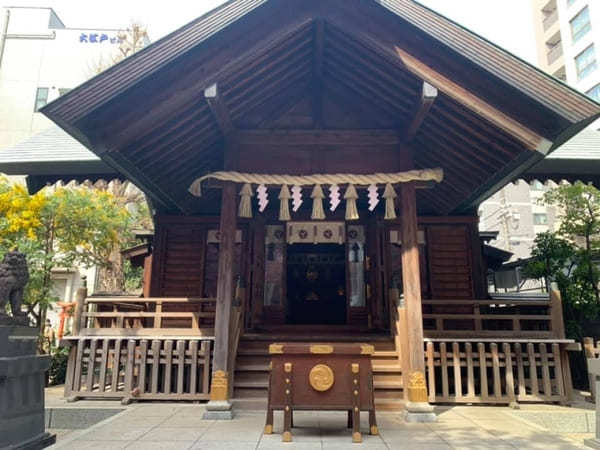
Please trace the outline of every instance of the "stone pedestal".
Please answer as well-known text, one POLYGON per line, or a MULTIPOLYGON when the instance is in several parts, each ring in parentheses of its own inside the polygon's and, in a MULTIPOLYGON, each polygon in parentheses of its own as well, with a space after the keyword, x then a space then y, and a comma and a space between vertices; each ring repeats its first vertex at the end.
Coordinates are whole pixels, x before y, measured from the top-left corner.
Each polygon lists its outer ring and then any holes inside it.
POLYGON ((19 325, 0 324, 0 450, 33 449, 40 449, 55 443, 55 437, 45 432, 44 407, 44 373, 49 368, 50 356, 37 355, 37 349, 38 329, 19 325))
POLYGON ((406 408, 405 421, 415 423, 429 423, 436 422, 437 418, 434 412, 434 407, 425 402, 407 402, 406 408))
POLYGON ((591 448, 600 449, 600 359, 588 359, 588 370, 591 375, 591 378, 595 384, 596 388, 596 438, 587 440, 585 442, 586 445, 591 448))
POLYGON ((233 420, 233 412, 232 403, 227 400, 218 401, 212 400, 207 403, 205 411, 203 417, 204 420, 233 420))

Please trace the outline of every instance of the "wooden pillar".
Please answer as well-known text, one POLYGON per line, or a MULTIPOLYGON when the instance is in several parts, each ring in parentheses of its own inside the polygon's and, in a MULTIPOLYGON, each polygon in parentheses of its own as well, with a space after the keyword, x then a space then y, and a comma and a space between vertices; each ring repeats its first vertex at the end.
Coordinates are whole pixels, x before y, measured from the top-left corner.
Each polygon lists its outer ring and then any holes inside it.
POLYGON ((210 398, 211 402, 227 402, 229 398, 228 380, 229 376, 229 364, 228 357, 230 342, 230 321, 233 301, 235 293, 234 288, 234 274, 235 238, 237 226, 236 203, 236 187, 234 183, 228 182, 223 185, 220 224, 220 235, 218 269, 217 293, 215 321, 215 340, 210 398))
POLYGON ((406 323, 411 325, 407 329, 408 354, 404 361, 408 362, 408 367, 402 369, 408 371, 408 398, 409 402, 407 420, 412 416, 415 420, 424 421, 435 420, 435 417, 427 404, 428 400, 425 379, 425 371, 424 348, 419 256, 416 199, 416 192, 414 182, 401 184, 400 190, 401 212, 403 293, 406 311, 406 323), (411 405, 425 405, 425 407, 417 406, 415 410, 411 410, 411 405), (415 415, 421 416, 418 420, 415 415))

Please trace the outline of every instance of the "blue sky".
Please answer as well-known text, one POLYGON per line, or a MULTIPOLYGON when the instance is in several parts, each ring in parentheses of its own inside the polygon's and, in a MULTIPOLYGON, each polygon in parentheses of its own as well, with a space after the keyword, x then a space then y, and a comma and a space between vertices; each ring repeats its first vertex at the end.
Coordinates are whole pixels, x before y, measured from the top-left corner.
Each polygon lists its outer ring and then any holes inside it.
MULTIPOLYGON (((156 39, 179 27, 223 2, 223 0, 172 0, 168 2, 160 1, 139 0, 0 0, 1 6, 52 6, 68 27, 110 28, 118 28, 128 24, 132 20, 137 20, 146 24, 152 39, 156 39)), ((529 0, 420 0, 420 2, 525 59, 535 63, 535 48, 532 21, 532 8, 529 0)))

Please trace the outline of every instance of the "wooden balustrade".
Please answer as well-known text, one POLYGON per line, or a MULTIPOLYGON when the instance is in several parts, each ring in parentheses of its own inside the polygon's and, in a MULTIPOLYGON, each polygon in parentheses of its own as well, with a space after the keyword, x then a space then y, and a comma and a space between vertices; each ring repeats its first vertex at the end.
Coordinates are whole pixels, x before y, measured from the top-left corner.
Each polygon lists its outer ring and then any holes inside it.
POLYGON ((454 337, 503 337, 522 338, 520 337, 559 339, 564 338, 564 326, 562 322, 562 307, 559 296, 554 295, 550 298, 474 300, 422 300, 425 337, 437 338, 454 337))
POLYGON ((483 339, 427 339, 425 352, 429 401, 433 403, 476 403, 509 404, 519 402, 552 402, 567 403, 572 397, 572 383, 567 352, 573 344, 570 340, 541 340, 529 339, 525 340, 505 339, 501 340, 483 339))
POLYGON ((150 298, 128 297, 90 297, 85 300, 83 311, 81 315, 80 335, 87 336, 185 336, 189 335, 214 336, 215 298, 150 298))
POLYGON ((145 400, 207 400, 209 395, 211 340, 203 338, 190 338, 174 340, 162 338, 146 339, 126 339, 106 337, 81 337, 72 342, 65 385, 65 396, 72 401, 79 398, 117 398, 127 402, 134 399, 145 400))

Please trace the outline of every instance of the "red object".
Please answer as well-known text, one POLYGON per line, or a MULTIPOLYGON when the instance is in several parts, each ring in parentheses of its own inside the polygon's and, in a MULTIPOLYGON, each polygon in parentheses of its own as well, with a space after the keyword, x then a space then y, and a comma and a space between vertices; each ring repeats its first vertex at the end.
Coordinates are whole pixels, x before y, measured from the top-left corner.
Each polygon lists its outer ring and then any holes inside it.
POLYGON ((57 302, 57 304, 61 309, 59 316, 60 320, 58 329, 57 336, 59 340, 63 338, 64 334, 64 329, 65 321, 66 317, 72 315, 76 304, 75 302, 57 302))

